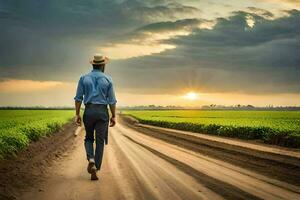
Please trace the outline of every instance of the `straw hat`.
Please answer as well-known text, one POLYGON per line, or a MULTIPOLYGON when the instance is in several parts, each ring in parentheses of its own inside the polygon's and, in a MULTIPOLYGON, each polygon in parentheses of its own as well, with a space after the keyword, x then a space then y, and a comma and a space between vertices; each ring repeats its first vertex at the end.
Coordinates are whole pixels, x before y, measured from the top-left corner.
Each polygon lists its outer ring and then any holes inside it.
POLYGON ((90 64, 95 65, 100 64, 98 65, 103 64, 107 64, 109 60, 108 58, 100 54, 95 54, 93 59, 91 61, 90 59, 90 64))

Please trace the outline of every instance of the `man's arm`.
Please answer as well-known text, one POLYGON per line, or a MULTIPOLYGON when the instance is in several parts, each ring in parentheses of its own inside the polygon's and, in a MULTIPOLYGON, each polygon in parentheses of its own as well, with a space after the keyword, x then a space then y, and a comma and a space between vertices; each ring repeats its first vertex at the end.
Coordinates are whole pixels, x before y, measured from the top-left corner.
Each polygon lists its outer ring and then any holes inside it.
POLYGON ((81 126, 82 120, 81 121, 80 110, 82 102, 80 101, 75 101, 76 116, 76 124, 79 126, 81 126))
POLYGON ((111 114, 112 115, 110 119, 110 127, 111 127, 115 126, 116 122, 116 105, 117 101, 116 99, 114 90, 112 81, 110 78, 110 85, 108 91, 108 103, 110 108, 111 114))
POLYGON ((109 104, 110 109, 111 113, 112 117, 111 115, 110 122, 110 127, 111 127, 115 126, 116 122, 116 117, 115 119, 116 115, 116 104, 109 104))
POLYGON ((81 121, 80 110, 83 99, 84 88, 83 85, 82 80, 82 76, 79 80, 76 93, 76 96, 74 97, 75 103, 76 117, 75 115, 76 120, 76 124, 79 126, 81 126, 81 121))

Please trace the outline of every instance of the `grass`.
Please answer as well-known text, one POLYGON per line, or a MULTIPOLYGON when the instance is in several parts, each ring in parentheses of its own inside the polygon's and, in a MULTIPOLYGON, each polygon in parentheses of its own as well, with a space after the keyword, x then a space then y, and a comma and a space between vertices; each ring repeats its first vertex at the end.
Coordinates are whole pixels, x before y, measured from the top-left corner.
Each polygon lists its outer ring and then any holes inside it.
POLYGON ((31 141, 35 141, 42 137, 58 131, 62 128, 62 126, 71 120, 74 114, 74 111, 68 110, 0 110, 0 159, 7 155, 12 154, 26 147, 31 141))
POLYGON ((121 113, 133 116, 142 123, 169 128, 173 128, 177 129, 209 134, 246 139, 260 139, 267 143, 291 147, 300 147, 300 111, 213 111, 191 110, 144 110, 140 111, 134 110, 126 110, 121 113))

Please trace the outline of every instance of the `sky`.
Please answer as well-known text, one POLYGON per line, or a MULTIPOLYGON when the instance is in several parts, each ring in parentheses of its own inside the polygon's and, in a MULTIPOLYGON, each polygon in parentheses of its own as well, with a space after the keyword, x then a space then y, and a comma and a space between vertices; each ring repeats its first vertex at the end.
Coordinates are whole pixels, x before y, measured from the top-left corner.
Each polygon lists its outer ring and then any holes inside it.
POLYGON ((250 104, 258 106, 274 105, 291 106, 300 106, 300 0, 184 0, 53 0, 49 1, 33 0, 0 0, 0 106, 72 106, 78 80, 80 76, 92 70, 89 61, 96 52, 110 57, 110 61, 106 68, 106 73, 112 77, 119 105, 124 106, 156 104, 163 105, 197 106, 213 104, 223 105, 250 104))

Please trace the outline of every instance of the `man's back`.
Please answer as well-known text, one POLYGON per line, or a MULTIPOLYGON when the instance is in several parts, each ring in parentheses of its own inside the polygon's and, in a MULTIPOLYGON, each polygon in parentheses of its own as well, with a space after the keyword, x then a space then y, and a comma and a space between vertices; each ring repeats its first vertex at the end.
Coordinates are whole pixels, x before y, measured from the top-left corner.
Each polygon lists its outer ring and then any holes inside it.
POLYGON ((82 101, 84 96, 84 104, 103 104, 107 105, 110 104, 114 104, 116 103, 116 99, 114 93, 112 79, 101 71, 96 69, 94 69, 89 73, 87 74, 82 76, 79 81, 76 95, 74 99, 80 101, 82 101))

